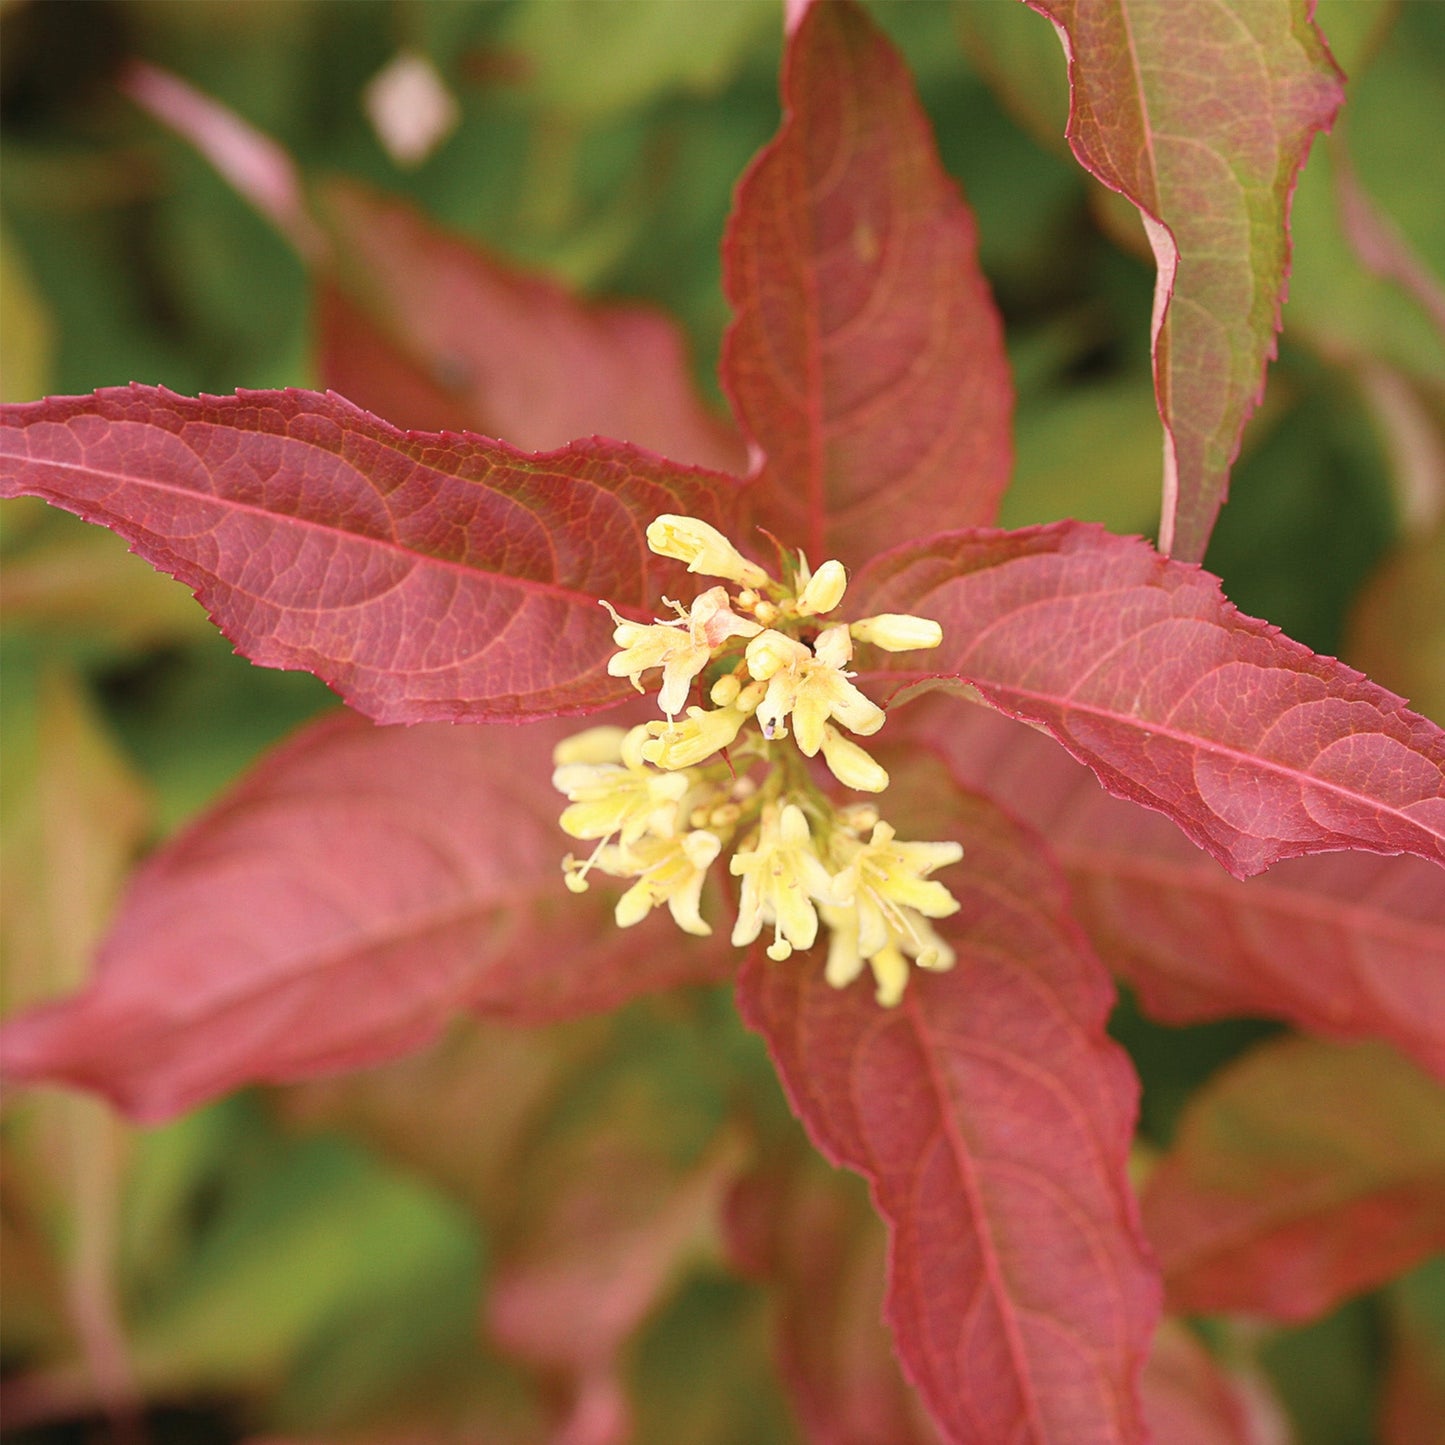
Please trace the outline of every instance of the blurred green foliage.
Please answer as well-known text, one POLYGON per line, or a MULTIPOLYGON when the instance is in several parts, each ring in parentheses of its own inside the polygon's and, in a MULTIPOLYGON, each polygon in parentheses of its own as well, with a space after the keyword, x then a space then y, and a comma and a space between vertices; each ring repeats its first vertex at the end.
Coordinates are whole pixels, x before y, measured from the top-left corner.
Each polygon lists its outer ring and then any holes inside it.
MULTIPOLYGON (((9 0, 0 11, 5 163, 0 179, 1 386, 7 401, 141 380, 188 393, 313 384, 306 270, 284 241, 195 154, 118 94, 114 79, 133 57, 171 69, 281 142, 310 178, 338 172, 405 196, 446 225, 591 294, 649 298, 684 324, 701 389, 721 404, 712 370, 727 319, 717 249, 737 177, 778 123, 779 8, 767 0, 720 0, 684 8, 667 0, 386 3, 382 0, 9 0), (391 161, 360 104, 364 87, 403 46, 431 58, 461 107, 457 131, 414 169, 391 161)), ((476 1342, 488 1228, 439 1174, 399 1163, 363 1131, 300 1135, 267 1100, 237 1099, 126 1142, 113 1255, 139 1389, 160 1399, 229 1399, 215 1430, 337 1428, 445 1397, 460 1372, 482 1382, 456 1409, 515 1399, 516 1383, 476 1342)), ((1337 142, 1318 145, 1296 195, 1294 278, 1283 343, 1208 559, 1237 601, 1324 652, 1347 647, 1356 596, 1396 549, 1427 533, 1444 506, 1445 343, 1427 297, 1366 265, 1340 217, 1339 176, 1349 173, 1425 273, 1445 271, 1445 183, 1434 138, 1445 128, 1445 6, 1321 0, 1320 19, 1351 79, 1337 142)), ((1071 515, 1147 533, 1157 522, 1160 449, 1147 346, 1153 271, 1136 225, 1073 162, 1062 143, 1063 60, 1047 23, 1018 4, 885 2, 872 8, 912 61, 946 161, 977 211, 984 265, 1003 310, 1018 390, 1017 479, 1002 520, 1010 526, 1071 515)), ((4 700, 6 796, 26 795, 46 721, 42 669, 61 665, 154 804, 151 833, 168 833, 231 782, 269 744, 332 700, 313 678, 257 671, 234 656, 177 584, 155 577, 114 538, 35 505, 4 512, 4 700)), ((698 1440, 789 1440, 786 1412, 767 1374, 759 1295, 704 1268, 642 1335, 629 1365, 644 1405, 639 1439, 662 1441, 691 1408, 698 1440)), ((1365 1445, 1380 1384, 1387 1318, 1423 1337, 1445 1308, 1439 1269, 1307 1329, 1271 1335, 1259 1356, 1281 1385, 1305 1445, 1365 1445)), ((684 1142, 739 1105, 766 1134, 793 1130, 765 1059, 719 995, 622 1019, 636 1089, 669 1100, 684 1142)), ((59 1284, 89 1226, 53 1172, 52 1126, 16 1108, 4 1140, 28 1213, 7 1238, 8 1267, 23 1281, 7 1318, 5 1364, 64 1372, 77 1349, 59 1284)), ((1124 1008, 1116 1026, 1144 1073, 1146 1132, 1163 1142, 1190 1087, 1262 1032, 1251 1022, 1175 1032, 1124 1008)), ((1426 589, 1418 568, 1397 568, 1389 615, 1408 617, 1426 589)), ((1364 633, 1351 661, 1404 677, 1410 665, 1364 633)), ((593 1110, 615 1093, 616 1077, 571 1104, 593 1110)))

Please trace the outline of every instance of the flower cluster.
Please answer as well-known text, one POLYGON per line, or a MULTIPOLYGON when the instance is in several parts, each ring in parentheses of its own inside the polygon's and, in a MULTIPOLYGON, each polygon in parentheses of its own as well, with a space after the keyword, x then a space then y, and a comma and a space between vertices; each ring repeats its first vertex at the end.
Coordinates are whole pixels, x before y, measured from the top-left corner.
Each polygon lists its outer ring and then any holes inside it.
POLYGON ((882 1005, 897 1004, 906 986, 910 962, 935 971, 952 967, 955 955, 929 922, 955 913, 959 904, 931 873, 963 856, 955 842, 902 842, 870 802, 837 806, 807 761, 818 758, 845 788, 875 794, 888 788, 888 773, 854 738, 876 734, 886 715, 854 683, 848 669, 857 641, 895 652, 938 646, 939 624, 911 615, 884 614, 849 623, 826 620, 843 602, 848 579, 840 562, 828 561, 812 572, 802 556, 784 558, 782 582, 742 556, 716 529, 696 519, 664 514, 647 529, 651 550, 688 563, 688 570, 735 584, 712 586, 687 607, 668 601, 676 616, 647 624, 628 621, 611 609, 617 648, 607 670, 643 691, 642 675, 661 670, 661 719, 632 728, 596 727, 568 739, 556 748, 554 786, 569 799, 560 824, 571 837, 596 844, 586 859, 564 859, 567 887, 583 892, 592 871, 633 881, 616 904, 616 922, 626 928, 665 903, 680 929, 700 936, 713 931, 700 912, 707 871, 726 853, 729 873, 740 880, 733 944, 748 946, 771 928, 767 956, 780 962, 827 930, 827 980, 843 988, 870 967, 882 1005), (695 690, 713 705, 687 705, 695 690))

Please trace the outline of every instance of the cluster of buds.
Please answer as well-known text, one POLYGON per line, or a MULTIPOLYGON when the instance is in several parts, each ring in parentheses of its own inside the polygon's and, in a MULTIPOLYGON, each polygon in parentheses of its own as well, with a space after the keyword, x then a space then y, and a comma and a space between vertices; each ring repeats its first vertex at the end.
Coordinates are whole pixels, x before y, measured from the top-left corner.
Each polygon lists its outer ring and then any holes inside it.
POLYGON ((911 961, 934 971, 952 967, 955 955, 929 922, 957 911, 957 901, 931 873, 963 856, 955 842, 901 842, 872 803, 835 804, 807 761, 819 757, 837 780, 853 791, 877 794, 888 787, 888 773, 854 738, 871 736, 884 724, 884 711, 858 689, 848 668, 857 641, 895 652, 934 647, 942 640, 937 622, 904 614, 884 614, 849 623, 827 619, 843 602, 848 577, 837 560, 811 571, 803 557, 784 558, 782 582, 745 558, 714 527, 693 518, 664 514, 647 529, 652 551, 687 563, 690 571, 732 583, 708 588, 687 608, 664 599, 676 617, 645 624, 628 621, 611 609, 617 648, 607 670, 643 691, 642 675, 660 670, 662 719, 631 728, 595 727, 564 741, 556 750, 553 785, 569 799, 560 824, 572 838, 595 843, 589 857, 563 861, 567 887, 583 892, 593 871, 633 881, 616 904, 616 922, 626 928, 665 903, 680 929, 700 936, 713 931, 700 912, 708 870, 726 854, 728 871, 740 881, 733 944, 748 946, 771 927, 767 955, 778 962, 812 946, 827 929, 827 980, 843 988, 870 966, 880 1003, 891 1006, 902 997, 911 961), (713 706, 688 705, 695 691, 713 706))

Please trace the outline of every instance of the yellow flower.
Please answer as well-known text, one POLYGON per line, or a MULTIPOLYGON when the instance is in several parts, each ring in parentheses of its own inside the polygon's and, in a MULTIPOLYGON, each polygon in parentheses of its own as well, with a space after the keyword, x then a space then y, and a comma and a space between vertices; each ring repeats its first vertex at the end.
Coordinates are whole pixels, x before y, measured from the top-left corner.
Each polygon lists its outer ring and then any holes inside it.
POLYGON ((658 767, 670 771, 692 767, 732 744, 750 713, 731 706, 710 711, 694 706, 687 709, 687 720, 679 723, 670 718, 666 723, 653 722, 646 725, 648 740, 641 745, 641 757, 658 767))
POLYGON ((880 1002, 891 1006, 901 995, 907 972, 901 965, 905 954, 921 967, 942 971, 952 967, 956 955, 926 920, 947 917, 960 907, 944 885, 926 875, 961 858, 963 850, 957 842, 897 842, 894 827, 880 820, 867 843, 854 842, 845 868, 834 878, 833 895, 823 916, 832 933, 826 977, 839 988, 854 980, 866 960, 874 970, 880 1002))
POLYGON ((635 849, 608 849, 598 861, 602 870, 617 876, 637 876, 637 882, 623 894, 616 905, 615 920, 619 927, 630 927, 642 921, 656 907, 665 902, 679 928, 692 935, 709 936, 712 930, 700 915, 700 900, 706 872, 721 851, 721 839, 707 830, 695 830, 673 838, 644 838, 635 849))
POLYGON ((633 623, 619 616, 609 603, 604 603, 616 623, 612 639, 621 650, 608 661, 608 675, 629 678, 637 691, 642 692, 641 674, 661 666, 664 675, 659 700, 662 711, 672 717, 681 711, 694 678, 705 668, 715 649, 732 636, 753 637, 762 630, 758 623, 737 616, 731 609, 724 587, 711 588, 697 597, 686 613, 676 604, 679 616, 676 620, 645 624, 633 623))
POLYGON ((647 733, 639 726, 626 735, 618 728, 594 728, 562 743, 554 753, 558 764, 552 777, 553 786, 567 797, 571 805, 561 815, 560 826, 572 837, 583 840, 608 839, 618 834, 622 845, 629 848, 648 831, 665 837, 675 831, 678 805, 690 787, 690 779, 682 773, 661 773, 645 765, 640 750, 647 733))
POLYGON ((817 572, 807 575, 805 570, 806 581, 798 595, 796 609, 800 616, 809 616, 829 613, 840 604, 845 593, 847 582, 846 572, 840 561, 830 560, 823 563, 817 572))
POLYGON ((877 793, 886 790, 889 784, 889 776, 886 770, 861 747, 844 737, 832 725, 824 725, 821 747, 825 762, 836 778, 847 787, 860 791, 877 793))
POLYGON ((940 645, 942 638, 942 628, 936 621, 908 614, 881 614, 849 624, 852 638, 895 652, 934 648, 940 645))
POLYGON ((766 953, 777 962, 787 958, 795 948, 808 949, 817 939, 818 920, 813 901, 830 898, 832 881, 815 848, 805 815, 795 804, 766 808, 755 847, 735 853, 730 863, 730 872, 742 878, 738 917, 730 941, 739 947, 755 941, 766 923, 774 925, 774 938, 766 953))
POLYGON ((770 580, 765 570, 744 558, 727 538, 709 524, 684 515, 664 514, 657 517, 647 528, 647 540, 652 552, 686 562, 690 572, 719 577, 753 588, 765 586, 770 580))
POLYGON ((839 624, 820 632, 812 650, 776 631, 763 631, 749 642, 745 658, 752 677, 768 681, 767 693, 756 711, 761 728, 768 739, 787 736, 783 720, 791 714, 798 747, 807 757, 815 756, 824 742, 824 725, 831 717, 856 734, 867 736, 880 730, 886 715, 851 682, 844 668, 852 652, 847 626, 839 624))

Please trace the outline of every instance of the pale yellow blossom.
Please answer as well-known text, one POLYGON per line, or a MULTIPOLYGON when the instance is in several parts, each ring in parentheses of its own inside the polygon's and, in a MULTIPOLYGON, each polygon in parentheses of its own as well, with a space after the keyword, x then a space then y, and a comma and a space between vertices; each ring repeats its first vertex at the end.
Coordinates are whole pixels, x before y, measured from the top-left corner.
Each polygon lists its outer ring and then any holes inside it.
POLYGON ((594 729, 568 741, 557 750, 557 756, 576 760, 562 761, 553 773, 553 786, 570 800, 559 821, 564 831, 580 841, 618 836, 623 847, 631 846, 646 832, 667 836, 674 831, 678 805, 690 786, 690 780, 682 773, 661 773, 645 765, 640 752, 646 730, 639 727, 624 735, 621 729, 594 729), (584 756, 595 757, 598 761, 581 761, 584 756))
POLYGON ((835 777, 847 787, 857 791, 878 793, 885 791, 889 784, 889 776, 886 770, 860 746, 845 737, 830 725, 824 725, 821 748, 825 762, 835 777))
POLYGON ((808 577, 805 584, 798 593, 796 611, 801 617, 825 614, 835 609, 841 602, 846 590, 847 574, 841 562, 830 559, 808 577))
POLYGON ((886 714, 852 683, 843 668, 852 655, 847 625, 836 625, 820 632, 812 650, 778 632, 764 631, 749 642, 746 654, 747 667, 754 678, 767 681, 767 692, 756 713, 765 736, 771 739, 787 736, 783 720, 791 714, 797 745, 806 756, 815 756, 822 745, 824 724, 831 718, 858 735, 867 736, 881 729, 886 714))
POLYGON ((608 675, 628 678, 639 692, 643 691, 640 675, 654 668, 662 668, 663 680, 658 702, 663 712, 673 717, 682 710, 694 678, 705 668, 715 649, 731 637, 752 637, 762 631, 758 623, 733 613, 725 589, 719 586, 701 593, 676 620, 643 625, 626 620, 607 604, 616 624, 612 639, 621 650, 608 660, 608 675))
POLYGON ((657 517, 647 528, 647 542, 653 552, 685 562, 690 572, 720 577, 753 589, 765 586, 770 580, 766 571, 743 557, 726 537, 710 524, 684 515, 664 514, 657 517))
POLYGON ((619 898, 614 915, 619 927, 630 927, 642 921, 656 907, 665 902, 679 928, 692 935, 707 936, 713 930, 700 915, 700 901, 707 871, 721 850, 721 839, 710 831, 696 830, 671 838, 646 837, 633 849, 607 849, 597 864, 603 871, 624 877, 635 876, 638 880, 619 898))
POLYGON ((830 898, 832 881, 817 852, 804 814, 796 804, 766 808, 754 847, 737 851, 730 862, 730 872, 742 878, 738 915, 731 942, 739 947, 755 941, 766 923, 774 925, 774 940, 765 951, 776 962, 787 958, 795 948, 807 949, 815 942, 819 923, 813 901, 830 898))
POLYGON ((888 651, 896 652, 935 648, 942 642, 942 628, 936 621, 908 614, 885 613, 851 623, 849 629, 854 639, 872 644, 888 651))
POLYGON ((671 771, 695 766, 733 743, 750 714, 735 707, 724 707, 709 711, 696 706, 687 708, 687 719, 681 722, 671 719, 647 724, 648 740, 641 745, 641 756, 659 768, 671 771))

